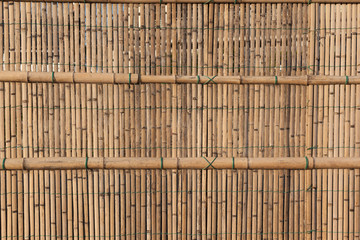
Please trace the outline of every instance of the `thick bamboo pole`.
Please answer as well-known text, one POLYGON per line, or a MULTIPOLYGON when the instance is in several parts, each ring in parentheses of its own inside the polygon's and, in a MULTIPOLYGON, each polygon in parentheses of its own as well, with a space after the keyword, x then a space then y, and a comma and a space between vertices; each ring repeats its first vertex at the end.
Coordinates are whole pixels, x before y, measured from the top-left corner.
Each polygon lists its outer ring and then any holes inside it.
POLYGON ((43 83, 91 83, 114 84, 124 84, 155 83, 168 83, 181 84, 185 83, 190 84, 201 84, 205 85, 210 84, 267 84, 310 85, 355 84, 360 84, 360 76, 336 76, 314 75, 292 76, 217 76, 213 77, 201 76, 190 76, 168 75, 148 75, 132 74, 110 73, 80 73, 58 72, 27 72, 5 71, 0 73, 0 82, 4 82, 43 83))
POLYGON ((158 157, 139 157, 135 158, 129 157, 60 157, 38 158, 31 157, 29 158, 7 158, 2 160, 1 165, 1 170, 48 170, 103 169, 206 169, 214 167, 216 169, 356 169, 360 168, 360 157, 353 158, 349 157, 309 157, 263 157, 265 158, 227 157, 210 158, 200 157, 185 157, 181 158, 169 157, 164 158, 158 157))

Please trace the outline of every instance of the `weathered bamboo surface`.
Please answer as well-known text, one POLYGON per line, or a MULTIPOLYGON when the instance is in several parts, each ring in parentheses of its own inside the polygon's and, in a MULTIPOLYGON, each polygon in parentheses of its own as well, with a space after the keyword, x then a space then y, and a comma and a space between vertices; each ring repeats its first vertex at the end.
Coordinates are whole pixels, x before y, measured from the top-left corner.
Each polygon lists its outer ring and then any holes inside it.
POLYGON ((225 75, 260 76, 268 75, 289 76, 310 74, 333 75, 338 71, 343 76, 355 76, 359 70, 359 59, 356 53, 360 36, 358 27, 360 12, 358 4, 293 4, 289 3, 267 4, 179 4, 171 3, 157 4, 123 3, 115 4, 85 3, 5 2, 1 4, 0 33, 2 37, 0 43, 0 70, 64 72, 81 72, 128 73, 152 75, 188 75, 221 76, 225 75))
MULTIPOLYGON (((313 158, 348 159, 359 157, 360 117, 357 85, 301 86, 273 85, 242 85, 220 84, 201 85, 187 84, 143 84, 135 85, 119 84, 0 83, 0 160, 5 158, 4 167, 8 167, 7 159, 19 158, 76 157, 82 158, 145 157, 155 158, 159 166, 162 158, 206 158, 211 163, 215 157, 264 158, 294 157, 301 160, 301 167, 305 167, 307 154, 310 168, 313 158)), ((1 238, 41 238, 46 235, 51 238, 96 238, 100 236, 107 238, 201 238, 209 234, 215 238, 230 238, 255 237, 304 239, 327 235, 340 238, 344 235, 355 235, 360 226, 357 220, 359 209, 356 203, 360 193, 357 169, 303 170, 215 170, 210 166, 205 170, 134 170, 130 169, 90 170, 14 170, 0 171, 1 238)), ((205 169, 207 161, 203 159, 205 169)))
MULTIPOLYGON (((215 157, 242 158, 300 158, 304 166, 306 158, 360 158, 360 84, 346 84, 346 76, 357 76, 359 63, 358 44, 360 37, 358 33, 360 10, 358 4, 176 4, 121 4, 0 2, 0 70, 59 73, 115 73, 148 75, 209 76, 256 76, 288 76, 315 75, 339 77, 344 84, 298 86, 251 84, 105 84, 0 82, 0 162, 7 166, 6 159, 61 157, 98 158, 126 157, 177 158, 206 158, 211 162, 215 157)), ((215 170, 210 167, 205 170, 81 170, 0 170, 0 239, 58 240, 63 239, 237 239, 357 239, 360 231, 360 174, 359 169, 301 170, 215 170)))
POLYGON ((0 6, 3 15, 0 19, 0 33, 3 37, 0 46, 3 50, 0 54, 0 70, 67 72, 90 72, 143 73, 155 75, 230 75, 239 73, 243 75, 289 75, 296 72, 306 73, 310 65, 307 58, 309 29, 307 16, 308 4, 178 4, 171 3, 163 4, 139 4, 135 2, 120 4, 25 2, 27 3, 6 2, 0 6), (254 19, 258 11, 259 17, 254 19))
POLYGON ((140 73, 150 75, 241 75, 245 76, 318 74, 323 75, 334 75, 337 70, 343 76, 355 76, 359 70, 359 60, 356 53, 360 36, 358 27, 360 12, 358 4, 292 4, 288 3, 268 4, 177 4, 173 3, 157 4, 121 3, 117 4, 83 3, 5 2, 1 4, 0 33, 2 37, 0 43, 0 70, 64 72, 89 72, 140 73))

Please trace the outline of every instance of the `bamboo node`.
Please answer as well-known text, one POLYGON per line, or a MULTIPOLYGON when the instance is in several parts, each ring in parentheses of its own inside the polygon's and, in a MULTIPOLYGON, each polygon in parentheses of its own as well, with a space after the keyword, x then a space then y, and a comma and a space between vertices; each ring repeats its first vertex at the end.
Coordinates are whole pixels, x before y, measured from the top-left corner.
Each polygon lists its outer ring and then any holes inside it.
POLYGON ((214 163, 217 158, 216 156, 211 162, 206 158, 203 156, 201 157, 204 158, 207 162, 208 164, 209 165, 201 170, 207 170, 210 166, 214 169, 216 169, 212 164, 214 163))

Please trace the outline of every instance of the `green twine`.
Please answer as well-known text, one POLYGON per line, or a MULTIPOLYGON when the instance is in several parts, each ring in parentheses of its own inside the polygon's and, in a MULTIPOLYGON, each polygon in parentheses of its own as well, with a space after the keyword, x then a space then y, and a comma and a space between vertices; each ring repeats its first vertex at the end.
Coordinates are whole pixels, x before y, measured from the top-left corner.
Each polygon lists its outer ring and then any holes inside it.
POLYGON ((305 168, 306 171, 308 169, 309 161, 307 156, 305 156, 306 163, 305 168))
POLYGON ((279 77, 275 76, 275 80, 274 84, 277 85, 278 83, 278 78, 279 77))
POLYGON ((128 82, 129 80, 129 86, 131 83, 131 73, 129 73, 129 77, 128 82))
POLYGON ((54 83, 54 72, 53 71, 51 76, 52 78, 52 83, 54 83))
POLYGON ((6 158, 4 156, 2 163, 2 170, 5 170, 5 162, 6 158))
POLYGON ((161 164, 160 169, 163 169, 163 157, 161 157, 160 160, 161 160, 161 164))
POLYGON ((202 4, 207 4, 213 1, 214 0, 209 0, 206 2, 202 4))
POLYGON ((217 83, 213 80, 218 76, 216 75, 214 76, 210 78, 211 77, 206 76, 209 80, 204 83, 204 85, 209 83, 212 82, 215 84, 217 83))
POLYGON ((162 4, 162 0, 158 1, 161 3, 159 4, 162 4))
POLYGON ((200 82, 200 77, 201 76, 197 75, 197 84, 201 83, 200 82))
POLYGON ((308 0, 308 5, 312 4, 311 3, 311 0, 308 0))
POLYGON ((206 158, 202 156, 202 158, 203 158, 207 161, 208 165, 207 167, 203 168, 203 170, 205 170, 209 168, 210 166, 214 169, 216 168, 212 165, 217 158, 216 156, 211 162, 206 158))
POLYGON ((85 165, 85 169, 88 169, 88 156, 86 156, 85 165))
POLYGON ((346 78, 345 85, 347 85, 349 81, 349 77, 347 75, 346 78))
POLYGON ((234 4, 237 4, 237 0, 234 0, 234 4))
POLYGON ((235 166, 234 157, 232 157, 232 169, 235 169, 235 166))

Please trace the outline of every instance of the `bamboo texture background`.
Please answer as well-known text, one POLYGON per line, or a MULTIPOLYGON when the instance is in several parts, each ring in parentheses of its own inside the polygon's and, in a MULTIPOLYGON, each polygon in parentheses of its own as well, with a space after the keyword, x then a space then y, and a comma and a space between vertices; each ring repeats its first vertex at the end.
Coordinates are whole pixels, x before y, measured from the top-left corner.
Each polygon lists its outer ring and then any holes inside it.
MULTIPOLYGON (((360 91, 358 85, 301 86, 267 85, 186 85, 154 84, 126 85, 0 83, 0 158, 63 156, 131 156, 136 157, 203 156, 211 160, 217 156, 313 156, 348 157, 360 155, 360 102, 356 96, 360 91)), ((356 4, 160 4, 111 4, 23 3, 0 2, 0 50, 2 70, 99 72, 116 72, 150 74, 250 75, 299 75, 308 73, 331 75, 356 75, 358 70, 357 46, 360 39, 358 32, 360 5, 356 4)), ((240 171, 210 170, 138 170, 0 171, 0 239, 202 239, 316 239, 356 239, 360 233, 360 173, 358 169, 322 170, 263 170, 240 171)))

